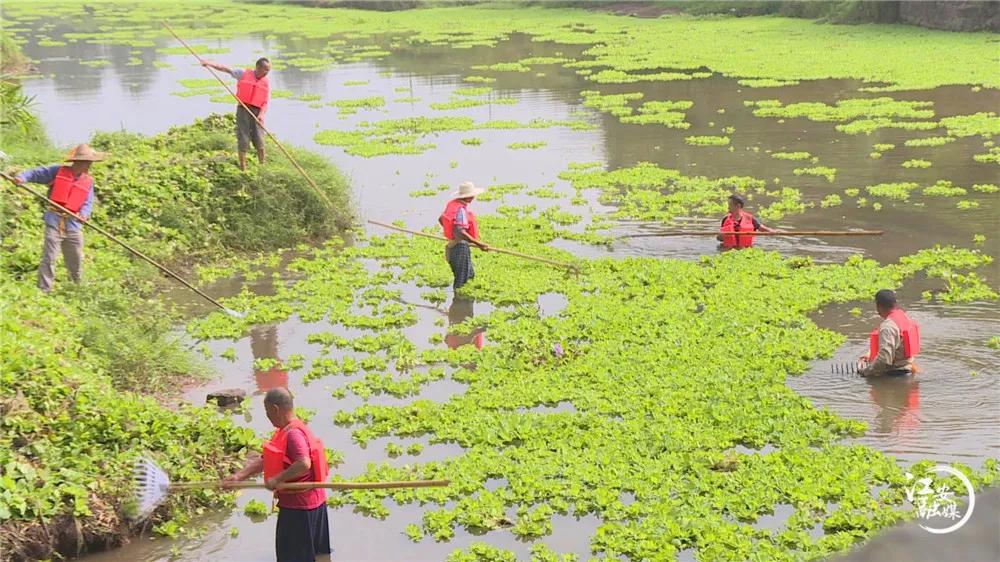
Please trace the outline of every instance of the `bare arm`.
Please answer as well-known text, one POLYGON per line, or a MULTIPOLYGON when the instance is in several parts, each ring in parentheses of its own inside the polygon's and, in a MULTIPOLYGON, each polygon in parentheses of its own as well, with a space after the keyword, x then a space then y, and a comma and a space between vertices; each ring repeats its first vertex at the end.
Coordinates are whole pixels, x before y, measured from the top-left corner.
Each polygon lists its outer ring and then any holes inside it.
POLYGON ((488 251, 489 249, 488 245, 472 237, 469 233, 466 228, 458 228, 458 235, 460 239, 468 242, 475 245, 484 251, 488 251))
POLYGON ((216 63, 206 60, 201 60, 201 65, 207 67, 232 75, 233 71, 231 68, 221 64, 216 63))
POLYGON ((263 456, 255 455, 248 459, 243 468, 229 476, 226 480, 232 482, 245 480, 251 477, 255 476, 263 471, 263 456))

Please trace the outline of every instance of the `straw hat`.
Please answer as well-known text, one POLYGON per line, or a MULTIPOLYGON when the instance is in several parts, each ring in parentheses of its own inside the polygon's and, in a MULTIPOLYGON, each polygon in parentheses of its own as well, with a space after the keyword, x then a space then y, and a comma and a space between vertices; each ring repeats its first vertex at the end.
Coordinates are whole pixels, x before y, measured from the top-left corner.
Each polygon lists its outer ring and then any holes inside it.
POLYGON ((459 190, 452 194, 458 198, 474 197, 486 191, 484 188, 476 187, 472 181, 465 181, 459 185, 459 190))
POLYGON ((103 160, 105 156, 105 153, 94 151, 89 144, 79 144, 66 156, 65 161, 71 162, 76 161, 87 161, 94 162, 103 160))

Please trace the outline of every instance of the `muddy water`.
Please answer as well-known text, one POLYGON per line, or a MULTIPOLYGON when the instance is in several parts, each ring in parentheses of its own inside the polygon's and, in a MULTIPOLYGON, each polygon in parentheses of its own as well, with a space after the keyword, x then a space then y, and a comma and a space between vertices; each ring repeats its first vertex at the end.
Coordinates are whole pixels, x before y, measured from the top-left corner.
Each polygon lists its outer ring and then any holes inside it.
MULTIPOLYGON (((591 132, 560 129, 442 133, 432 140, 439 148, 420 155, 363 159, 311 142, 316 129, 350 129, 361 121, 421 115, 468 115, 478 119, 567 119, 579 110, 579 90, 596 88, 571 71, 548 65, 526 74, 497 73, 496 95, 517 97, 520 103, 438 113, 426 105, 446 100, 472 65, 510 61, 529 56, 579 53, 576 47, 533 44, 518 36, 494 49, 453 50, 423 47, 371 63, 342 65, 320 73, 286 69, 273 73, 273 87, 323 95, 323 101, 379 95, 390 101, 386 109, 340 118, 335 107, 310 108, 304 101, 274 100, 267 123, 279 137, 323 153, 351 177, 361 218, 402 219, 411 227, 432 225, 445 197, 411 198, 409 191, 469 179, 481 184, 523 182, 534 188, 553 182, 556 190, 570 196, 574 189, 556 177, 568 162, 599 160, 612 169, 647 160, 694 176, 748 175, 802 188, 806 201, 818 201, 827 194, 887 181, 915 181, 925 185, 944 178, 960 186, 997 181, 996 167, 972 162, 970 154, 982 151, 980 139, 968 138, 937 148, 904 148, 901 143, 912 135, 897 130, 854 136, 836 133, 833 123, 755 118, 743 105, 743 100, 777 98, 783 101, 831 101, 860 95, 857 82, 829 80, 776 89, 747 89, 723 77, 670 83, 600 87, 603 93, 643 91, 647 100, 693 99, 688 131, 620 124, 616 118, 587 111, 599 127, 591 132), (808 151, 838 170, 835 182, 792 175, 797 163, 771 159, 764 151, 808 151), (731 125, 734 149, 686 146, 684 136, 718 133, 731 125), (504 147, 513 141, 547 141, 543 149, 514 151, 504 147), (928 170, 905 170, 901 161, 923 157, 935 162, 928 170), (896 143, 879 161, 867 158, 873 143, 896 143), (483 146, 469 147, 458 142, 469 135, 483 138, 483 146), (389 100, 410 94, 422 99, 416 103, 394 103, 389 100), (365 86, 342 86, 350 80, 369 81, 365 86)), ((832 307, 815 316, 816 323, 848 335, 849 340, 831 361, 817 361, 807 373, 789 379, 789 385, 819 406, 870 424, 868 433, 856 440, 907 460, 925 458, 979 465, 987 458, 1000 456, 1000 387, 996 369, 999 353, 984 346, 990 336, 1000 334, 1000 307, 996 303, 948 306, 918 302, 923 283, 917 280, 900 292, 904 302, 923 328, 922 374, 917 378, 870 381, 830 373, 830 363, 851 360, 863 351, 868 331, 876 320, 867 302, 832 307), (861 305, 860 318, 847 311, 861 305)), ((169 93, 182 90, 177 79, 207 77, 186 56, 165 56, 143 48, 144 66, 126 66, 130 48, 87 45, 45 48, 29 43, 26 48, 45 76, 26 83, 52 138, 60 144, 80 143, 95 131, 121 128, 150 134, 232 106, 209 102, 206 96, 181 98, 169 93), (78 60, 104 55, 115 64, 102 70, 81 66, 78 60), (174 66, 158 70, 148 63, 158 58, 174 66)), ((408 463, 460 455, 460 447, 421 440, 393 440, 404 445, 419 441, 427 445, 419 457, 386 458, 383 439, 362 448, 351 442, 349 431, 328 422, 335 411, 359 405, 359 398, 334 399, 331 392, 353 380, 344 376, 303 385, 302 371, 254 370, 254 358, 316 357, 320 347, 306 343, 307 333, 330 330, 356 335, 321 323, 306 324, 294 319, 276 326, 262 326, 237 342, 208 342, 216 356, 230 346, 236 349, 236 361, 214 360, 221 378, 187 395, 198 404, 211 389, 241 387, 256 396, 244 422, 262 434, 269 430, 258 396, 270 387, 288 384, 302 407, 316 412, 312 426, 329 446, 345 452, 341 473, 353 476, 369 462, 408 463)), ((882 238, 764 238, 758 245, 790 255, 807 255, 819 262, 838 262, 859 251, 885 262, 940 242, 968 246, 975 232, 989 235, 988 251, 996 254, 996 219, 989 211, 958 212, 953 198, 921 198, 921 204, 887 203, 881 212, 858 208, 845 196, 845 205, 828 210, 815 208, 772 225, 789 228, 885 228, 890 232, 882 238)), ((526 559, 529 546, 500 530, 476 537, 460 531, 450 543, 411 542, 402 534, 406 524, 418 522, 423 509, 416 506, 393 506, 387 520, 376 521, 345 508, 330 511, 336 560, 441 560, 453 549, 480 540, 510 548, 526 559)), ((255 524, 238 511, 207 516, 202 537, 182 540, 140 539, 119 550, 88 557, 92 560, 271 560, 274 518, 255 524)), ((693 238, 635 238, 604 248, 559 241, 560 246, 589 257, 637 255, 693 259, 716 251, 714 239, 693 238)), ((403 287, 403 300, 417 305, 418 322, 404 331, 412 341, 427 348, 429 336, 467 317, 492 311, 490 303, 463 301, 434 305, 422 300, 416 287, 403 287)), ((933 100, 939 117, 995 109, 1000 101, 997 91, 950 87, 927 92, 897 92, 896 98, 933 100)), ((558 551, 589 555, 589 541, 599 521, 556 516, 547 544, 558 551)), ((264 54, 281 60, 274 44, 255 37, 215 43, 231 50, 215 60, 237 64, 264 54)), ((463 390, 463 385, 446 379, 425 387, 418 397, 441 401, 463 390)), ((208 287, 220 296, 237 290, 243 284, 236 278, 208 287)), ((779 529, 789 514, 780 510, 757 524, 779 529)), ((613 234, 647 231, 656 225, 620 223, 613 234)), ((555 204, 553 200, 514 195, 506 203, 555 204)), ((545 314, 558 314, 559 298, 543 298, 540 307, 545 314)), ((193 313, 205 310, 202 303, 174 293, 193 313)), ((717 220, 691 219, 689 225, 715 229, 717 220)), ((494 212, 500 202, 477 202, 479 212, 494 212)), ((972 195, 985 207, 996 205, 996 196, 972 195)), ((240 506, 252 498, 267 501, 266 493, 244 493, 240 506)), ((594 213, 610 212, 587 193, 594 213)), ((480 334, 470 341, 489 346, 489 334, 480 334)), ((373 397, 377 404, 412 400, 373 397)), ((451 336, 444 341, 453 345, 470 342, 451 336)), ((985 273, 995 286, 996 268, 985 273)), ((310 45, 297 42, 295 50, 308 51, 310 45)))

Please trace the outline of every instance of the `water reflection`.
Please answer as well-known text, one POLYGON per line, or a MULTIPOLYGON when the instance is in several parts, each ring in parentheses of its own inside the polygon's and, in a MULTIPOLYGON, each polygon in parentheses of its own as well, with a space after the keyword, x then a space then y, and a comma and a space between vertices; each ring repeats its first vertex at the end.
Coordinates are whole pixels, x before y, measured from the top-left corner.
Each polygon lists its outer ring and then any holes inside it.
POLYGON ((250 343, 254 362, 254 378, 256 385, 256 394, 262 394, 273 388, 288 388, 288 371, 284 367, 278 354, 278 337, 276 325, 267 325, 253 328, 250 333, 250 343), (256 368, 257 359, 273 359, 278 362, 265 370, 256 368))
MULTIPOLYGON (((474 310, 475 300, 464 297, 455 296, 448 310, 448 315, 449 329, 453 326, 461 323, 474 316, 474 310)), ((449 330, 444 340, 450 349, 455 349, 464 345, 473 344, 479 351, 483 348, 485 341, 485 328, 476 328, 471 334, 461 333, 457 333, 449 330)))
POLYGON ((872 402, 877 408, 871 427, 872 431, 887 434, 896 434, 900 440, 904 441, 915 434, 920 422, 920 399, 919 382, 915 376, 887 376, 866 378, 869 387, 869 394, 872 402))

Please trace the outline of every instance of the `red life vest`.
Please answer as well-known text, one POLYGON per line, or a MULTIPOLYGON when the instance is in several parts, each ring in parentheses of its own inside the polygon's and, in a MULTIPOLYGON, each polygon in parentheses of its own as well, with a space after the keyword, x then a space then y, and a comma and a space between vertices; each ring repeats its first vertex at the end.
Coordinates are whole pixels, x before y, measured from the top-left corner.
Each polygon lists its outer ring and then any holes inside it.
MULTIPOLYGON (((722 224, 720 231, 724 233, 731 232, 754 232, 753 217, 750 213, 743 210, 737 230, 732 214, 727 214, 722 224)), ((739 236, 731 235, 722 236, 722 244, 724 248, 747 248, 753 245, 753 236, 740 234, 739 236)))
MULTIPOLYGON (((902 309, 896 308, 885 318, 892 320, 899 328, 903 345, 904 357, 909 359, 919 354, 920 350, 920 342, 919 327, 915 322, 911 321, 902 309)), ((868 358, 868 362, 873 362, 878 355, 879 347, 879 327, 877 327, 870 332, 870 346, 868 358)))
POLYGON ((264 113, 269 100, 269 80, 267 75, 258 80, 252 69, 244 69, 242 76, 237 84, 237 98, 245 105, 261 108, 258 117, 262 117, 264 113))
POLYGON ((93 185, 93 180, 87 173, 81 173, 79 177, 75 178, 71 167, 61 166, 51 185, 50 199, 75 213, 79 211, 87 199, 93 185))
POLYGON ((290 429, 300 429, 304 434, 308 442, 313 482, 324 482, 328 479, 329 469, 323 444, 302 421, 296 418, 283 428, 276 430, 270 441, 264 444, 263 451, 263 470, 265 480, 275 477, 290 466, 293 462, 286 455, 287 436, 290 429))
POLYGON ((475 215, 469 210, 466 202, 459 199, 452 199, 447 205, 445 210, 439 218, 439 222, 442 226, 444 230, 444 236, 449 240, 455 239, 453 234, 455 218, 459 209, 464 209, 466 214, 468 225, 466 229, 469 235, 475 240, 479 238, 477 221, 475 215))

